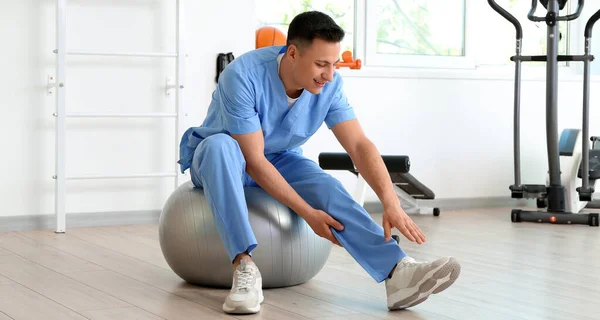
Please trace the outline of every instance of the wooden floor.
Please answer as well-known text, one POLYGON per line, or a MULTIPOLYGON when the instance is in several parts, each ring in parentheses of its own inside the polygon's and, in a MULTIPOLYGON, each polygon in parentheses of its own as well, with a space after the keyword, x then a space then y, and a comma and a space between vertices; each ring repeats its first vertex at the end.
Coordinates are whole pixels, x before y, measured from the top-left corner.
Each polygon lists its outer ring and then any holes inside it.
MULTIPOLYGON (((462 275, 453 287, 409 310, 390 312, 386 309, 384 285, 374 282, 344 250, 336 247, 323 270, 312 281, 292 288, 265 290, 265 303, 260 314, 234 317, 238 319, 333 319, 354 320, 387 319, 541 319, 600 319, 600 229, 585 226, 547 225, 527 223, 515 224, 510 222, 509 209, 453 211, 445 211, 440 217, 420 216, 414 218, 428 236, 428 242, 420 246, 402 239, 401 243, 407 252, 417 259, 432 259, 444 255, 454 255, 462 264, 462 275)), ((99 227, 69 229, 66 234, 55 234, 52 230, 24 232, 0 233, 0 319, 121 319, 232 319, 220 310, 227 290, 205 289, 184 284, 169 268, 162 256, 158 240, 156 224, 139 226, 99 227)), ((374 215, 376 221, 381 222, 381 215, 374 215)))

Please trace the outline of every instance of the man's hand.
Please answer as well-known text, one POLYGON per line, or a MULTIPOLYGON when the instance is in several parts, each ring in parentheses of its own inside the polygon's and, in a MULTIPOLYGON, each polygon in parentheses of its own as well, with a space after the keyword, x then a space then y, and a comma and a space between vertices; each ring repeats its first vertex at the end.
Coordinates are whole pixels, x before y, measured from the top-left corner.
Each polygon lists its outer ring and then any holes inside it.
POLYGON ((329 240, 336 245, 341 246, 341 245, 335 237, 332 232, 330 228, 331 227, 335 228, 336 230, 341 231, 344 229, 343 225, 322 210, 314 210, 312 213, 308 214, 305 220, 317 235, 318 235, 329 240))
POLYGON ((395 227, 409 240, 421 244, 426 241, 424 234, 406 213, 402 209, 398 199, 393 189, 393 185, 386 167, 379 152, 375 146, 365 135, 360 125, 357 120, 350 120, 335 125, 332 130, 338 140, 350 156, 357 169, 384 205, 383 226, 386 243, 391 240, 391 229, 395 227))
POLYGON ((420 229, 408 215, 400 208, 388 210, 384 210, 382 225, 384 230, 384 234, 386 242, 389 242, 391 238, 391 228, 397 228, 406 238, 412 242, 417 242, 418 244, 422 244, 426 241, 426 237, 420 229))

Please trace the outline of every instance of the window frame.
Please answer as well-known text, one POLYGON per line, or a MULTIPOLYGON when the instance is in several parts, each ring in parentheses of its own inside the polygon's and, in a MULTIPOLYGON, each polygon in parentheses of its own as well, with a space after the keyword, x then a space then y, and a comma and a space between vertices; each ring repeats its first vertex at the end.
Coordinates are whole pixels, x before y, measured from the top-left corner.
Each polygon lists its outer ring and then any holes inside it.
POLYGON ((376 52, 372 35, 376 32, 376 24, 368 24, 369 20, 375 18, 373 13, 371 13, 366 0, 354 0, 355 15, 356 19, 354 25, 354 56, 364 61, 364 66, 368 68, 416 68, 427 69, 432 68, 437 69, 441 68, 446 69, 474 69, 476 66, 472 52, 471 37, 469 37, 469 7, 471 0, 464 0, 463 23, 463 31, 465 55, 461 56, 441 56, 381 54, 376 52))
MULTIPOLYGON (((510 62, 503 64, 486 63, 477 59, 477 50, 472 30, 476 27, 477 18, 476 14, 481 10, 492 10, 486 1, 464 0, 464 29, 465 55, 461 56, 393 55, 374 54, 374 48, 368 48, 368 11, 367 0, 353 0, 354 8, 353 14, 354 20, 352 32, 353 44, 352 48, 353 58, 362 60, 362 66, 360 70, 344 68, 337 69, 339 73, 345 77, 426 78, 472 79, 491 80, 512 80, 514 76, 514 63, 510 62)), ((565 41, 567 40, 568 54, 582 54, 583 35, 582 31, 586 21, 580 18, 569 26, 565 41)), ((580 81, 582 72, 582 65, 578 63, 568 63, 564 65, 559 65, 559 79, 569 81, 580 81)), ((522 81, 545 81, 545 67, 531 64, 523 64, 522 75, 522 81)), ((600 75, 593 74, 592 79, 593 83, 600 81, 600 75)), ((503 19, 493 23, 510 23, 503 19)), ((574 9, 574 1, 570 1, 569 6, 574 9)), ((515 46, 512 41, 509 45, 515 46)), ((522 52, 526 55, 532 53, 522 52)))

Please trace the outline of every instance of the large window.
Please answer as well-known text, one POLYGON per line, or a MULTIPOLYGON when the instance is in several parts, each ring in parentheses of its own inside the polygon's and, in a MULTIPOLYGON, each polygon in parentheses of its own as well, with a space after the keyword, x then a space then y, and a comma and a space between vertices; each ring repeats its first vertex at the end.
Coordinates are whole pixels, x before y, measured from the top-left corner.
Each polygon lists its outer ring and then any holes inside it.
MULTIPOLYGON (((258 27, 266 25, 280 27, 285 33, 291 20, 296 14, 309 10, 318 10, 329 14, 348 33, 343 43, 343 50, 353 51, 355 56, 363 61, 363 66, 388 67, 470 68, 478 66, 508 65, 512 64, 509 58, 515 54, 515 36, 514 27, 491 8, 486 0, 301 0, 297 1, 281 0, 255 0, 257 5, 258 27)), ((524 32, 522 55, 542 55, 546 53, 546 38, 547 28, 545 22, 532 22, 526 17, 532 5, 530 0, 495 0, 519 20, 524 32)), ((569 24, 560 21, 559 28, 561 35, 559 54, 569 54, 569 24)), ((574 11, 574 0, 560 14, 565 15, 574 11)), ((545 8, 539 3, 536 15, 543 17, 546 13, 545 8)))
POLYGON ((367 0, 365 7, 366 11, 365 30, 365 55, 367 65, 388 66, 418 66, 423 67, 435 65, 455 65, 466 56, 465 27, 465 0, 367 0))

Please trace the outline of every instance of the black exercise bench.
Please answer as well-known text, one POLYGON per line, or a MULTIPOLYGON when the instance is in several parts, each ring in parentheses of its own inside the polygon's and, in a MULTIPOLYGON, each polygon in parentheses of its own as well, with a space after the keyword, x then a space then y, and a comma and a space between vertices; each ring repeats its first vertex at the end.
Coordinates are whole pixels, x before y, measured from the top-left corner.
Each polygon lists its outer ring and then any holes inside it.
MULTIPOLYGON (((400 197, 402 206, 406 213, 431 214, 438 217, 440 213, 440 208, 420 207, 419 204, 420 200, 430 200, 435 199, 435 193, 409 173, 410 169, 410 160, 408 156, 400 155, 382 155, 382 158, 390 175, 391 180, 395 187, 396 194, 400 197)), ((365 180, 360 174, 351 159, 347 153, 336 153, 327 152, 319 154, 319 166, 325 170, 346 170, 352 173, 358 177, 357 184, 353 195, 355 199, 361 206, 364 205, 365 196, 367 185, 365 180)))

